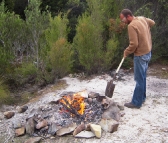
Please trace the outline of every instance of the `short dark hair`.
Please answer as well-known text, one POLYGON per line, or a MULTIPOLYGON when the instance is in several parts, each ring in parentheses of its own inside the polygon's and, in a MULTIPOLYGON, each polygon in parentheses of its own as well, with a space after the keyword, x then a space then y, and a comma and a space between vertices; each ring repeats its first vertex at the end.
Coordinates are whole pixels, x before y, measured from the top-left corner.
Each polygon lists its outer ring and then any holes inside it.
POLYGON ((123 13, 124 17, 125 17, 129 16, 127 15, 133 16, 132 12, 128 9, 123 9, 121 12, 122 15, 123 13))

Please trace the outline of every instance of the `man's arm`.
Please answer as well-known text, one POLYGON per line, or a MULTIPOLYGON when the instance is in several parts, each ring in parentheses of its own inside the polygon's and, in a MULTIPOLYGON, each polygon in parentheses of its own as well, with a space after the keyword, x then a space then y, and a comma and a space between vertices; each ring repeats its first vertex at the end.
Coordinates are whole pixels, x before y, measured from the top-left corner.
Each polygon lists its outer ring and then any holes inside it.
POLYGON ((149 26, 152 27, 154 24, 155 26, 155 23, 152 19, 146 18, 146 20, 149 26))
POLYGON ((124 53, 124 57, 128 56, 129 54, 134 53, 134 52, 136 49, 138 45, 138 38, 137 33, 133 26, 128 25, 128 29, 129 41, 129 46, 125 49, 124 53))

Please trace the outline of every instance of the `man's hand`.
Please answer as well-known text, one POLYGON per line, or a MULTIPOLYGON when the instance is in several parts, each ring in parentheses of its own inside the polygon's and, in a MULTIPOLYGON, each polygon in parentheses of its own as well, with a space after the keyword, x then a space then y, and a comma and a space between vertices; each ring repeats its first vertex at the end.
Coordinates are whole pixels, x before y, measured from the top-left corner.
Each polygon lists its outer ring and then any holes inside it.
POLYGON ((127 56, 125 50, 123 56, 125 59, 127 56))

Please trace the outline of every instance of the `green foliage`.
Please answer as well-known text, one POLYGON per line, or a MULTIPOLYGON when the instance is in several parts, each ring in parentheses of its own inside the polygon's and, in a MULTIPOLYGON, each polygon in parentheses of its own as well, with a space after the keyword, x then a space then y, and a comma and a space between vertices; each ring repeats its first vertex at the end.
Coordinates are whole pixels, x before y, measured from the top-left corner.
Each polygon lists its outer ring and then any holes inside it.
POLYGON ((152 15, 151 9, 152 3, 148 3, 144 5, 137 10, 136 11, 134 14, 136 16, 142 15, 146 17, 151 17, 152 15))
POLYGON ((102 37, 101 37, 99 29, 101 27, 97 27, 97 25, 94 25, 90 16, 84 15, 79 19, 79 20, 77 28, 77 33, 74 40, 74 47, 77 51, 80 64, 85 68, 88 73, 93 73, 100 72, 101 70, 101 66, 103 63, 103 54, 101 49, 102 47, 102 37))
MULTIPOLYGON (((72 67, 76 71, 83 69, 89 74, 102 72, 111 69, 118 64, 122 57, 124 49, 128 46, 129 42, 126 26, 121 23, 118 17, 120 12, 123 8, 128 8, 132 10, 135 16, 142 15, 154 19, 156 24, 151 30, 153 42, 152 59, 154 62, 159 58, 168 56, 168 27, 167 29, 168 21, 168 2, 165 0, 144 0, 138 1, 132 0, 128 1, 120 0, 81 0, 83 1, 75 0, 60 0, 56 1, 52 0, 29 0, 28 4, 23 1, 21 5, 27 6, 26 10, 21 15, 25 15, 25 20, 22 19, 12 11, 14 7, 18 8, 12 4, 17 4, 21 1, 9 0, 1 3, 0 8, 0 76, 2 73, 4 82, 12 86, 12 85, 21 86, 27 83, 47 83, 51 83, 55 77, 62 77, 71 71, 72 67)), ((132 67, 132 58, 128 57, 124 62, 123 66, 127 68, 131 65, 132 67)), ((4 93, 4 88, 0 88, 0 90, 4 93)))
POLYGON ((80 0, 68 0, 68 4, 73 4, 71 5, 75 4, 79 4, 80 2, 80 0))
MULTIPOLYGON (((5 6, 6 8, 7 6, 7 10, 11 12, 13 12, 15 4, 15 1, 17 0, 4 0, 5 6)), ((1 1, 2 3, 2 0, 1 1)))
POLYGON ((69 0, 66 5, 67 12, 65 13, 67 13, 67 17, 69 21, 68 28, 69 26, 70 31, 68 35, 68 41, 72 43, 73 43, 73 39, 76 33, 76 26, 79 15, 80 17, 87 9, 87 4, 85 0, 84 1, 76 0, 69 0))
POLYGON ((115 59, 113 61, 115 65, 115 62, 120 61, 123 55, 124 48, 126 48, 128 44, 129 40, 128 41, 127 26, 123 23, 117 18, 118 19, 112 19, 112 17, 109 21, 109 26, 108 24, 109 30, 109 37, 110 39, 114 39, 118 41, 118 47, 116 51, 115 52, 115 59))
POLYGON ((161 0, 156 4, 155 5, 157 6, 155 6, 158 10, 154 12, 153 16, 156 23, 156 24, 155 28, 152 29, 153 36, 152 34, 153 41, 153 52, 152 52, 154 56, 153 57, 153 61, 155 61, 160 58, 164 58, 168 57, 168 39, 167 41, 168 33, 168 14, 167 16, 168 10, 168 1, 161 0))
POLYGON ((15 68, 15 72, 19 75, 23 77, 26 77, 32 75, 36 75, 37 73, 37 69, 35 65, 36 64, 30 63, 24 63, 19 67, 15 68))
POLYGON ((0 74, 5 74, 7 69, 9 66, 9 61, 10 57, 8 53, 5 51, 4 47, 0 47, 0 74))
POLYGON ((72 66, 72 62, 71 58, 72 54, 70 45, 65 38, 61 38, 57 40, 55 44, 54 43, 51 49, 51 51, 49 51, 49 57, 51 64, 52 68, 52 72, 58 77, 62 77, 66 75, 71 70, 72 66))
POLYGON ((97 73, 102 71, 103 59, 103 55, 104 55, 102 50, 103 48, 103 39, 102 35, 101 35, 103 31, 102 20, 103 17, 100 10, 100 3, 101 2, 93 0, 95 1, 87 1, 89 8, 90 15, 86 13, 81 16, 83 17, 79 18, 77 27, 76 31, 76 35, 74 39, 74 49, 77 51, 78 55, 77 54, 80 63, 85 69, 87 73, 91 74, 92 73, 97 73))
POLYGON ((121 11, 123 3, 123 0, 102 0, 104 1, 99 0, 101 4, 100 6, 101 10, 101 13, 103 13, 105 21, 106 20, 107 20, 111 18, 117 18, 119 14, 120 10, 121 11))
POLYGON ((25 104, 31 100, 31 99, 35 97, 35 95, 29 92, 25 92, 27 91, 23 92, 24 93, 20 96, 22 97, 19 97, 19 101, 15 101, 15 103, 20 103, 25 104))
POLYGON ((10 97, 10 93, 7 88, 8 87, 4 86, 2 81, 0 81, 0 105, 4 104, 8 104, 12 103, 12 98, 10 97))
POLYGON ((0 64, 0 73, 4 73, 7 74, 7 72, 12 70, 8 70, 12 68, 11 64, 14 63, 16 63, 15 58, 16 60, 19 52, 19 56, 23 56, 22 55, 25 49, 26 41, 25 36, 26 32, 26 28, 23 20, 19 18, 19 16, 9 12, 5 10, 4 3, 2 2, 0 6, 0 32, 1 30, 0 39, 1 43, 0 50, 0 57, 1 55, 0 64))
POLYGON ((53 43, 54 43, 59 39, 63 37, 66 38, 68 33, 67 29, 68 19, 67 19, 65 14, 64 17, 61 17, 61 14, 57 15, 59 16, 53 17, 55 18, 50 17, 50 22, 49 27, 45 32, 45 36, 49 47, 52 47, 53 43))
POLYGON ((118 54, 117 55, 118 47, 119 44, 117 39, 109 39, 107 43, 106 49, 107 49, 104 59, 105 61, 104 67, 105 66, 104 68, 108 70, 114 65, 116 60, 115 59, 118 54))
MULTIPOLYGON (((29 38, 31 42, 30 46, 33 51, 34 55, 33 59, 37 62, 37 67, 39 67, 40 60, 39 57, 40 50, 39 47, 40 43, 40 38, 42 35, 45 29, 47 29, 49 22, 50 13, 47 11, 45 11, 41 12, 40 7, 41 3, 40 0, 30 0, 30 1, 26 10, 25 9, 26 23, 31 34, 29 38)), ((42 46, 41 48, 45 47, 45 45, 42 46)))
POLYGON ((19 66, 14 69, 13 73, 8 74, 8 82, 11 82, 7 84, 11 84, 12 88, 16 88, 20 86, 24 86, 25 82, 26 83, 34 84, 36 81, 37 74, 37 70, 36 66, 32 63, 21 63, 23 64, 19 66))
POLYGON ((77 31, 76 35, 74 39, 74 49, 76 50, 80 65, 82 65, 88 73, 99 73, 102 71, 109 70, 115 62, 116 53, 118 53, 119 45, 116 32, 110 35, 107 28, 108 23, 109 19, 110 16, 114 16, 114 17, 118 15, 118 10, 121 9, 121 5, 119 5, 123 2, 119 0, 120 4, 116 3, 118 2, 114 0, 113 1, 107 0, 103 1, 99 0, 95 0, 91 1, 87 0, 88 5, 89 9, 88 8, 88 13, 83 14, 83 16, 78 20, 77 31), (113 5, 113 8, 111 8, 111 5, 113 5))
POLYGON ((123 61, 122 67, 126 69, 129 69, 133 67, 133 58, 129 56, 130 57, 125 58, 124 63, 123 61))
MULTIPOLYGON (((67 28, 68 20, 65 14, 64 16, 60 14, 58 16, 54 17, 55 18, 50 17, 50 23, 49 27, 45 32, 45 36, 47 44, 46 49, 45 47, 44 52, 48 52, 46 53, 46 57, 44 57, 44 60, 46 64, 46 70, 49 72, 53 72, 49 74, 51 75, 50 76, 54 78, 55 77, 61 77, 65 75, 71 70, 72 66, 72 57, 71 59, 72 54, 71 47, 67 40, 68 30, 67 28)), ((50 80, 47 73, 44 74, 46 80, 48 79, 50 80)))

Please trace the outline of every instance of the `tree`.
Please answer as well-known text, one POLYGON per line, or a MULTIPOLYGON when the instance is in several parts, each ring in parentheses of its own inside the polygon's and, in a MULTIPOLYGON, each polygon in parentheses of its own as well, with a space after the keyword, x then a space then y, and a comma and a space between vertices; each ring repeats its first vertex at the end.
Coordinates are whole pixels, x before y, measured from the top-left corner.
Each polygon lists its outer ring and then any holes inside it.
POLYGON ((11 69, 11 66, 9 65, 16 63, 19 56, 22 56, 26 43, 25 36, 23 30, 26 30, 26 28, 23 20, 19 18, 19 16, 7 11, 6 11, 3 1, 0 6, 0 41, 1 39, 0 53, 1 57, 0 62, 1 62, 0 66, 3 66, 0 68, 1 70, 1 72, 8 73, 9 69, 11 69))
POLYGON ((45 51, 47 51, 47 55, 45 60, 46 60, 49 65, 47 66, 52 65, 50 66, 52 73, 49 75, 52 75, 54 77, 62 77, 66 75, 67 73, 71 71, 73 61, 72 60, 72 51, 71 46, 68 42, 67 39, 68 31, 67 27, 68 23, 68 20, 65 14, 63 17, 60 13, 59 15, 54 17, 55 18, 50 17, 50 24, 46 31, 45 30, 45 34, 47 45, 47 47, 45 51))
POLYGON ((15 1, 17 0, 0 0, 0 4, 2 2, 4 2, 5 6, 7 9, 6 10, 10 12, 13 12, 15 4, 15 1))
MULTIPOLYGON (((99 73, 108 69, 111 68, 112 62, 113 61, 116 49, 117 49, 118 43, 117 39, 114 37, 110 37, 108 34, 106 27, 109 20, 110 14, 106 15, 110 9, 109 4, 110 6, 111 1, 94 0, 92 1, 87 0, 88 7, 88 11, 79 18, 77 27, 77 31, 76 35, 74 39, 74 47, 76 51, 76 55, 78 56, 80 64, 83 66, 88 73, 99 73)), ((115 16, 117 12, 118 11, 113 12, 111 15, 115 16)), ((116 2, 114 6, 117 6, 116 2)))
POLYGON ((29 38, 30 45, 29 45, 32 51, 33 51, 32 54, 34 53, 33 61, 34 59, 35 61, 37 65, 37 69, 39 66, 39 44, 40 38, 42 35, 45 29, 48 27, 50 14, 48 11, 45 11, 41 12, 40 7, 41 3, 40 0, 30 0, 30 3, 29 1, 28 6, 25 11, 26 21, 26 23, 30 32, 31 32, 31 36, 29 38))

